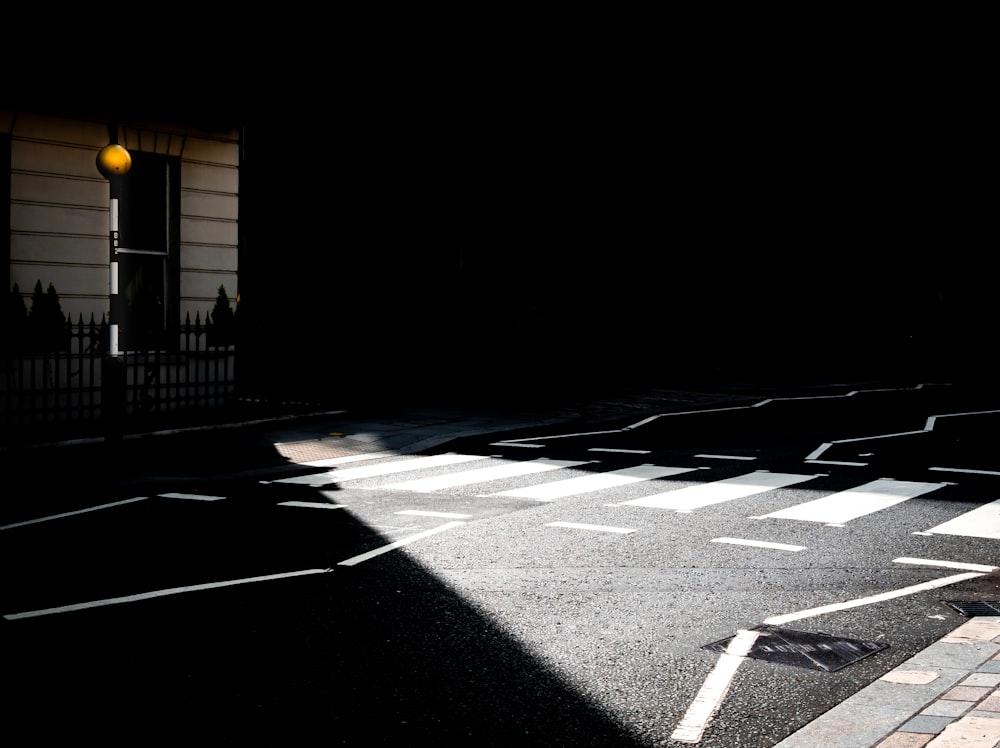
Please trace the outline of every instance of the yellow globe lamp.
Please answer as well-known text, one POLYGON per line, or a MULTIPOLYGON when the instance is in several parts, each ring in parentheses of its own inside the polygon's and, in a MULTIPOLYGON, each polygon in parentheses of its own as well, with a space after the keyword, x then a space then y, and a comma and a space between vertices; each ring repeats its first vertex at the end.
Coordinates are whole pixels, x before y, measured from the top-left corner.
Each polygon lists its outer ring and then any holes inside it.
POLYGON ((97 168, 104 177, 109 179, 113 176, 121 176, 125 174, 130 170, 132 163, 132 158, 128 151, 123 147, 117 144, 110 144, 103 147, 99 152, 96 159, 97 168))

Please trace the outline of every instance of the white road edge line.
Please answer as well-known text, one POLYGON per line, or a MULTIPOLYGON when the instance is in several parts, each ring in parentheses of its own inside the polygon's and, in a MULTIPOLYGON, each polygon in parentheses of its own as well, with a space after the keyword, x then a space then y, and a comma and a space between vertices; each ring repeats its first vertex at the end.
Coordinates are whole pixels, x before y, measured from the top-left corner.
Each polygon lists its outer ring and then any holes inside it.
POLYGON ((332 509, 342 509, 346 508, 346 505, 340 504, 335 504, 319 502, 312 502, 292 500, 277 503, 280 506, 287 506, 309 508, 332 509))
POLYGON ((957 569, 972 571, 979 571, 989 573, 996 571, 999 567, 985 565, 955 562, 950 562, 941 560, 923 559, 908 557, 901 557, 893 560, 894 563, 908 564, 957 569))
POLYGON ((134 602, 166 596, 191 592, 265 581, 315 574, 328 573, 332 569, 309 569, 299 571, 195 585, 171 588, 124 596, 18 613, 3 615, 6 620, 15 620, 81 610, 117 604, 134 602))
POLYGON ((23 521, 0 526, 0 530, 4 530, 27 525, 48 521, 76 515, 105 509, 148 499, 146 496, 138 496, 130 499, 99 505, 78 510, 61 513, 23 521))
POLYGON ((190 500, 209 501, 214 501, 223 500, 227 497, 219 496, 203 495, 197 494, 175 493, 164 493, 162 494, 158 494, 158 497, 165 498, 170 498, 190 500))
POLYGON ((951 576, 863 598, 818 607, 765 619, 762 623, 770 625, 778 625, 827 613, 836 612, 879 602, 946 586, 977 577, 983 576, 984 572, 971 572, 951 576))
POLYGON ((671 736, 672 740, 688 743, 698 743, 708 723, 718 708, 729 689, 736 671, 751 649, 760 632, 751 630, 740 630, 731 641, 713 669, 709 674, 689 708, 671 736))
MULTIPOLYGON (((679 742, 692 743, 699 742, 706 726, 727 692, 732 679, 739 665, 746 657, 757 638, 758 632, 747 630, 739 630, 709 676, 671 737, 679 742)), ((776 625, 829 612, 833 612, 945 586, 981 576, 982 573, 971 572, 943 578, 929 582, 873 596, 815 608, 765 619, 763 624, 776 625)))
POLYGON ((804 459, 808 462, 817 461, 820 455, 834 444, 842 444, 911 435, 923 434, 933 432, 937 419, 943 418, 1000 413, 1000 410, 986 410, 982 411, 974 411, 942 414, 930 416, 926 419, 924 428, 920 430, 844 439, 823 444, 804 459))
POLYGON ((772 542, 758 541, 727 537, 713 538, 710 542, 717 543, 725 543, 781 550, 786 550, 795 552, 805 550, 806 546, 799 546, 772 542))
POLYGON ((544 525, 550 527, 558 527, 574 529, 579 529, 626 534, 636 531, 633 529, 580 523, 562 522, 555 522, 544 525))
MULTIPOLYGON (((81 603, 3 615, 5 620, 15 620, 81 610, 117 604, 135 602, 159 597, 258 582, 332 572, 332 568, 312 569, 188 586, 170 588, 142 593, 81 603)), ((450 522, 436 528, 413 535, 369 552, 342 561, 337 565, 352 566, 405 544, 451 528, 463 525, 463 522, 450 522)))
POLYGON ((464 522, 455 521, 449 522, 435 528, 415 534, 364 553, 347 559, 338 563, 338 566, 353 566, 385 553, 399 547, 440 532, 464 525, 464 522))
POLYGON ((971 469, 940 467, 929 467, 928 470, 932 471, 951 472, 971 474, 990 475, 1000 475, 1000 471, 996 471, 971 469))

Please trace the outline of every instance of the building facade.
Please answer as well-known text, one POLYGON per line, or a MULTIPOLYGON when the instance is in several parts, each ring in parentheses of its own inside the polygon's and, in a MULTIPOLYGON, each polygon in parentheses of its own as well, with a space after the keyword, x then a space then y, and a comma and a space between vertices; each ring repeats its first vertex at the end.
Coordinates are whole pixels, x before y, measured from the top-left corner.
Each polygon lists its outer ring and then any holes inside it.
POLYGON ((0 136, 9 174, 8 225, 0 238, 0 266, 6 270, 7 291, 17 287, 27 300, 37 284, 56 289, 65 315, 102 318, 109 313, 109 182, 96 168, 97 153, 110 142, 117 142, 131 153, 133 168, 124 178, 120 210, 122 248, 134 251, 123 254, 120 283, 132 312, 152 329, 175 330, 188 316, 204 318, 212 309, 221 286, 235 304, 238 291, 240 164, 240 127, 208 131, 178 122, 144 121, 0 110, 0 136))
MULTIPOLYGON (((0 196, 9 209, 0 213, 0 274, 10 298, 3 321, 5 374, 3 384, 4 422, 61 420, 66 411, 80 411, 100 419, 101 372, 88 373, 86 359, 120 352, 134 369, 128 385, 130 403, 155 391, 157 402, 181 403, 177 389, 199 379, 208 363, 203 351, 193 371, 184 355, 212 341, 191 342, 191 324, 202 334, 221 304, 231 318, 239 295, 240 197, 243 130, 241 123, 194 122, 182 116, 121 112, 24 111, 0 106, 0 172, 6 174, 0 196), (124 147, 131 167, 121 175, 108 178, 98 169, 97 156, 110 143, 124 147), (57 307, 70 333, 55 332, 56 345, 40 347, 37 337, 44 310, 50 322, 57 307), (87 337, 88 324, 103 331, 87 337), (30 323, 18 330, 19 315, 30 323)), ((223 378, 233 380, 232 346, 227 346, 223 378)))

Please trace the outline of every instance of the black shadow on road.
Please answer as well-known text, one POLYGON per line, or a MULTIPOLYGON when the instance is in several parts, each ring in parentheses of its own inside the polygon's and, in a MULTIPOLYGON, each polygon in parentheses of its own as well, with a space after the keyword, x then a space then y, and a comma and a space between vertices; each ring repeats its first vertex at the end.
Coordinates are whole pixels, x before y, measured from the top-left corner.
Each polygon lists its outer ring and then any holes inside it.
POLYGON ((288 500, 331 501, 317 489, 246 481, 231 484, 225 501, 152 499, 109 510, 4 531, 4 615, 25 610, 29 597, 34 606, 62 604, 209 582, 320 568, 319 573, 174 594, 49 615, 0 619, 0 639, 4 653, 6 730, 37 744, 65 740, 95 740, 104 745, 292 745, 583 746, 640 746, 638 737, 400 549, 350 567, 337 562, 391 542, 344 511, 296 511, 278 504, 288 500))

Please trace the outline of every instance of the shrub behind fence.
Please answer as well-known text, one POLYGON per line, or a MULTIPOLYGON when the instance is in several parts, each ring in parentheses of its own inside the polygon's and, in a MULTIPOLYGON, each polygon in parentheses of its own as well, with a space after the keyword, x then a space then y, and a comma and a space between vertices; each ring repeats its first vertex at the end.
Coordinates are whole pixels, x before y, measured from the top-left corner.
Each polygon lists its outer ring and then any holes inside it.
MULTIPOLYGON (((41 350, 11 343, 3 353, 3 373, 0 379, 0 422, 7 442, 17 442, 21 437, 34 440, 44 435, 61 436, 73 434, 102 433, 105 410, 102 365, 108 348, 109 332, 106 321, 84 323, 82 315, 78 322, 66 321, 66 334, 57 347, 41 350)), ((178 343, 175 350, 129 351, 121 355, 125 370, 124 401, 124 425, 126 429, 196 409, 224 406, 235 400, 236 347, 229 336, 219 336, 208 319, 203 324, 198 316, 193 323, 188 319, 178 332, 178 343)))

